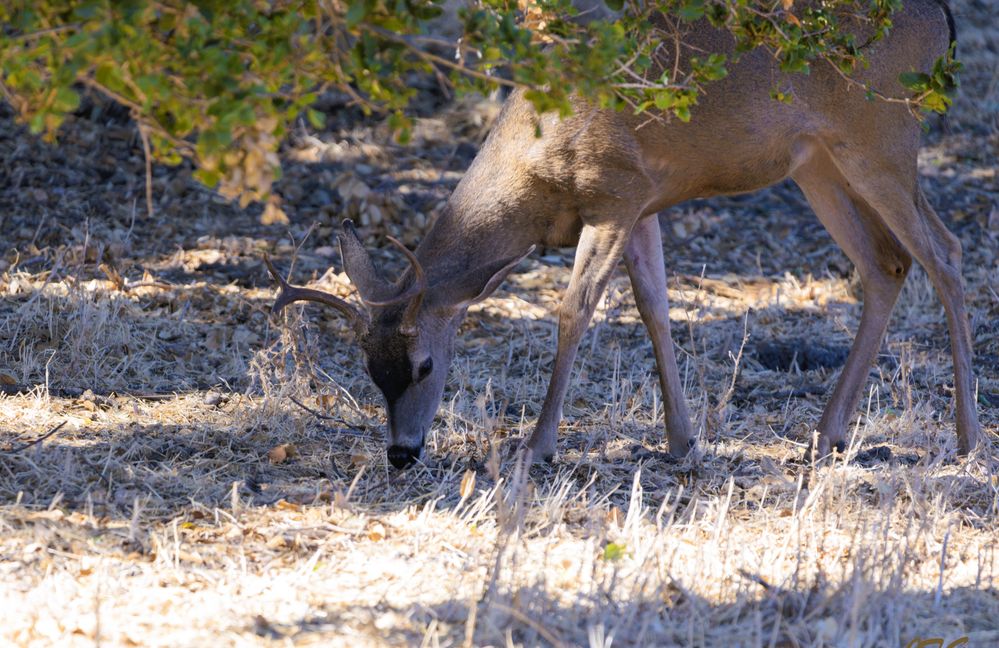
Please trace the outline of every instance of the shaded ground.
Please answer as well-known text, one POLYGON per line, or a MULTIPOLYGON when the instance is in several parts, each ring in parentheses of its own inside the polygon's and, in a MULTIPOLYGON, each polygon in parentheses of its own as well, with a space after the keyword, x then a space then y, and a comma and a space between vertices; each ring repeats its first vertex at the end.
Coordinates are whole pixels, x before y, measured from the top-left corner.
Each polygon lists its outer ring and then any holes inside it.
MULTIPOLYGON (((492 102, 443 104, 430 87, 413 143, 402 148, 330 99, 331 130, 294 135, 281 188, 292 227, 261 227, 255 210, 239 211, 196 185, 185 169, 154 169, 155 217, 144 214, 143 161, 133 128, 112 109, 92 104, 81 111, 55 148, 32 139, 0 108, 0 389, 0 609, 6 610, 0 638, 18 645, 411 645, 610 645, 903 645, 914 637, 969 638, 972 647, 999 643, 995 537, 999 495, 993 456, 954 461, 952 378, 943 312, 922 272, 910 276, 871 380, 847 462, 817 472, 799 461, 861 313, 851 267, 790 184, 751 196, 692 203, 662 215, 681 368, 706 453, 699 463, 675 463, 664 455, 653 357, 621 271, 582 346, 561 432, 559 464, 520 471, 510 452, 537 416, 555 344, 553 309, 567 280, 572 250, 544 250, 465 322, 427 466, 401 474, 387 468, 381 436, 382 410, 342 321, 317 309, 295 310, 279 323, 267 317, 274 294, 258 257, 267 250, 300 281, 313 279, 345 297, 351 294, 335 251, 334 228, 344 216, 356 217, 375 246, 390 232, 413 244, 423 233, 475 152, 497 108, 492 102), (18 451, 61 423, 54 435, 18 451)), ((945 122, 933 121, 920 162, 923 184, 946 224, 962 239, 983 423, 995 449, 999 420, 999 72, 995 6, 972 0, 954 3, 966 66, 962 98, 945 122)), ((390 270, 402 267, 397 255, 383 250, 377 256, 390 270)))

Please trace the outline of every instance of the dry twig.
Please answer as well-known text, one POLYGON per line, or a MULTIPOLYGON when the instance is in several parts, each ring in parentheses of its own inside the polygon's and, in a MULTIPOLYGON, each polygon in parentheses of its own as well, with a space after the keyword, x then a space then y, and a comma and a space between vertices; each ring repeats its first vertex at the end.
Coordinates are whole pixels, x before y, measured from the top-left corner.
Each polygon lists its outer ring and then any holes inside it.
POLYGON ((44 441, 58 432, 61 428, 65 426, 66 422, 64 421, 41 436, 29 442, 17 446, 1 449, 0 452, 7 454, 14 454, 18 453, 44 441))

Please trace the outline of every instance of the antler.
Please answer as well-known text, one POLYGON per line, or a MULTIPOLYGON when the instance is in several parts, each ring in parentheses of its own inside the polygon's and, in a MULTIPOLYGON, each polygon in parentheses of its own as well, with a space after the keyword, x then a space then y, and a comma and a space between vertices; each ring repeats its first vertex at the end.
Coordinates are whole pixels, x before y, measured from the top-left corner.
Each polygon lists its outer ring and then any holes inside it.
POLYGON ((358 309, 332 294, 317 290, 291 285, 281 276, 271 262, 266 252, 263 256, 264 262, 273 278, 278 282, 280 288, 279 293, 271 309, 272 313, 280 312, 288 304, 298 301, 310 301, 322 303, 338 310, 345 316, 355 329, 363 329, 367 322, 367 318, 358 309))
POLYGON ((400 330, 403 334, 416 335, 416 320, 427 286, 426 276, 421 264, 414 253, 398 240, 391 236, 387 236, 388 240, 402 251, 411 265, 414 275, 413 285, 398 295, 384 301, 363 300, 368 307, 384 307, 410 301, 404 314, 400 330))

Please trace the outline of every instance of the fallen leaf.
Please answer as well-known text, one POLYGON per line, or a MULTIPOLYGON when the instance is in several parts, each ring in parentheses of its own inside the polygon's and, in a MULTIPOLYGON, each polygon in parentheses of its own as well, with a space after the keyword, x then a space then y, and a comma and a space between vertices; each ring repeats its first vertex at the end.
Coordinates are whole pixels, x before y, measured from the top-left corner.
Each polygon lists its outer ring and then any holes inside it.
POLYGON ((386 536, 386 531, 384 526, 378 522, 374 522, 369 526, 367 536, 369 540, 376 542, 383 540, 386 536))
POLYGON ((203 557, 196 552, 189 552, 183 549, 177 551, 176 555, 179 560, 195 564, 202 564, 205 562, 203 557))
POLYGON ((286 225, 290 223, 288 216, 276 202, 269 200, 261 216, 261 224, 265 225, 272 225, 277 224, 286 225))
POLYGON ((225 332, 221 329, 217 328, 209 331, 204 338, 204 344, 209 350, 216 351, 223 347, 225 340, 225 332))
POLYGON ((296 448, 291 444, 281 444, 271 449, 268 453, 268 458, 272 464, 280 464, 295 457, 297 453, 296 448))
POLYGON ((476 481, 476 473, 472 470, 466 470, 462 478, 459 491, 460 496, 463 500, 468 498, 473 494, 476 481))
POLYGON ((89 522, 89 518, 86 514, 79 512, 73 512, 67 517, 67 521, 79 525, 84 524, 89 522))
POLYGON ((304 510, 304 521, 309 524, 318 525, 323 523, 327 520, 326 507, 312 507, 304 510))
POLYGON ((613 505, 607 513, 606 518, 608 523, 620 526, 623 519, 623 515, 619 507, 613 505))
POLYGON ((239 326, 232 335, 232 339, 233 343, 238 344, 253 345, 259 342, 260 338, 261 337, 244 326, 239 326))
POLYGON ((17 384, 16 379, 12 376, 4 372, 0 372, 0 383, 8 385, 12 385, 17 384))

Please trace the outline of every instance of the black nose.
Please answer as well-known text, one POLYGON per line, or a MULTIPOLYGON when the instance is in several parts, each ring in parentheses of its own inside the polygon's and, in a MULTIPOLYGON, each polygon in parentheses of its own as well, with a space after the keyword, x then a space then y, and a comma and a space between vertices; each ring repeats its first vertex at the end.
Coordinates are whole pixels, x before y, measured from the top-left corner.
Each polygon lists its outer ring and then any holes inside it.
POLYGON ((390 463, 397 469, 403 469, 414 463, 419 457, 422 449, 418 447, 413 448, 399 445, 392 445, 387 450, 387 456, 390 463))

